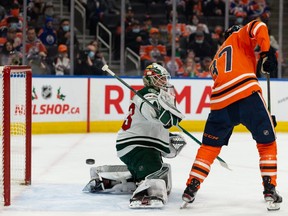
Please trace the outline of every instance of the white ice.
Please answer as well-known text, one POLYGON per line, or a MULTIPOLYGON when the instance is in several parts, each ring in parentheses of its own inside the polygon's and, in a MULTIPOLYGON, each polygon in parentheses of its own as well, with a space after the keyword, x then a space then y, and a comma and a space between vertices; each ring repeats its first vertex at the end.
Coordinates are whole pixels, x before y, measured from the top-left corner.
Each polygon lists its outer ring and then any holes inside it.
MULTIPOLYGON (((82 189, 89 180, 89 172, 90 166, 85 164, 86 158, 95 158, 96 165, 123 164, 116 156, 115 145, 116 133, 93 133, 87 134, 43 135, 33 135, 33 153, 32 186, 23 186, 20 192, 12 197, 12 204, 8 207, 0 207, 0 216, 74 216, 107 215, 132 216, 145 215, 174 216, 178 215, 209 216, 238 216, 242 215, 255 216, 271 215, 288 216, 288 207, 287 203, 288 195, 288 133, 278 133, 278 185, 277 189, 283 197, 283 202, 279 211, 275 212, 267 212, 263 198, 261 181, 258 162, 258 155, 255 144, 250 134, 246 133, 233 133, 228 147, 223 147, 220 155, 229 165, 232 171, 226 170, 215 160, 209 176, 204 182, 196 197, 195 202, 186 209, 179 209, 182 202, 181 197, 193 161, 199 145, 185 135, 188 143, 179 156, 173 159, 164 160, 172 165, 173 188, 167 205, 162 210, 133 210, 128 208, 130 195, 104 195, 83 193, 82 189)), ((201 134, 192 132, 193 136, 201 140, 201 134)))

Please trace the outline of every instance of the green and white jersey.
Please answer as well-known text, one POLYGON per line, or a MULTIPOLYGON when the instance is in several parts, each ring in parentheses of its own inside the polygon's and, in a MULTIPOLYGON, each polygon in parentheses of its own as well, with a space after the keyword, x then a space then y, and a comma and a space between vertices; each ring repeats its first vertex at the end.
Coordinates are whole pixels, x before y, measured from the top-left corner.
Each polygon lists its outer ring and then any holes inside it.
MULTIPOLYGON (((163 125, 156 117, 157 116, 155 110, 145 102, 139 96, 135 95, 133 98, 129 107, 129 113, 123 123, 121 128, 118 133, 116 144, 117 153, 118 157, 122 157, 134 149, 135 147, 152 148, 159 150, 163 155, 170 153, 169 144, 169 130, 164 128, 163 125)), ((158 104, 158 98, 159 92, 154 89, 150 87, 145 87, 137 92, 139 92, 142 95, 151 103, 158 104)))

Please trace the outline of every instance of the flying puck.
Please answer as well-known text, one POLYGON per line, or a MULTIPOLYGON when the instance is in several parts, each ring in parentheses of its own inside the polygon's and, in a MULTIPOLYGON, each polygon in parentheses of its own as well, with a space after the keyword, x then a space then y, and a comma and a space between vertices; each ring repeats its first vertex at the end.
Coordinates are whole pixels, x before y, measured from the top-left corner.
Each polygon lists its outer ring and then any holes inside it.
POLYGON ((95 164, 95 160, 93 159, 86 159, 86 164, 93 165, 91 164, 95 164))

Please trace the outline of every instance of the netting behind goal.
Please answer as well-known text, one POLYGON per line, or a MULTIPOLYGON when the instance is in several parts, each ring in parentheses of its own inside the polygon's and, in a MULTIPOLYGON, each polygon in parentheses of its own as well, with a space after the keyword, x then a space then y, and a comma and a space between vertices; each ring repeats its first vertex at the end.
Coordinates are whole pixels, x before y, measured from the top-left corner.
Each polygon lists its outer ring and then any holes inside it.
POLYGON ((3 202, 5 206, 10 205, 11 200, 11 196, 13 192, 13 185, 19 185, 21 184, 26 185, 31 183, 31 109, 32 77, 31 68, 26 66, 4 66, 0 68, 0 107, 1 137, 1 144, 0 152, 2 164, 0 171, 1 175, 0 180, 0 190, 3 197, 3 202))

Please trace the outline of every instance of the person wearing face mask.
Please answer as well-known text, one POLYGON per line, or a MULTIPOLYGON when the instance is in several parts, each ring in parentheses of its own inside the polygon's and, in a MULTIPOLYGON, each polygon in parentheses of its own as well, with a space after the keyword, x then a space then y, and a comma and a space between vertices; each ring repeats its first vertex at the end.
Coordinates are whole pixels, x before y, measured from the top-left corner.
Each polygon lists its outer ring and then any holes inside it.
MULTIPOLYGON (((67 45, 69 48, 70 44, 70 31, 71 31, 70 27, 70 23, 69 19, 62 19, 60 23, 60 26, 58 30, 57 31, 57 37, 58 45, 63 44, 67 45)), ((79 42, 76 36, 76 34, 74 34, 74 50, 76 50, 77 51, 79 47, 79 42)))
POLYGON ((93 41, 88 45, 86 49, 80 52, 77 56, 76 66, 75 75, 104 75, 102 69, 102 68, 106 62, 101 52, 98 51, 98 48, 93 41))
POLYGON ((22 31, 23 25, 23 18, 24 17, 20 16, 20 8, 19 4, 13 3, 10 9, 10 14, 6 17, 0 21, 0 28, 13 28, 17 30, 18 31, 22 31))
POLYGON ((200 58, 202 61, 204 58, 205 57, 212 57, 214 53, 213 49, 211 49, 211 45, 205 40, 204 33, 201 31, 196 31, 195 36, 195 40, 189 43, 188 46, 188 50, 193 50, 195 54, 195 56, 200 58))
POLYGON ((140 46, 144 44, 144 40, 146 40, 148 36, 148 34, 147 32, 142 30, 140 24, 138 20, 134 20, 131 25, 131 27, 126 33, 125 40, 126 47, 128 47, 136 53, 139 54, 140 48, 140 46))
POLYGON ((42 28, 44 23, 46 22, 46 19, 52 19, 52 22, 53 26, 59 26, 60 24, 60 22, 59 15, 55 14, 54 9, 53 3, 49 1, 45 3, 43 9, 43 13, 40 14, 37 20, 37 22, 36 26, 40 28, 42 28))

